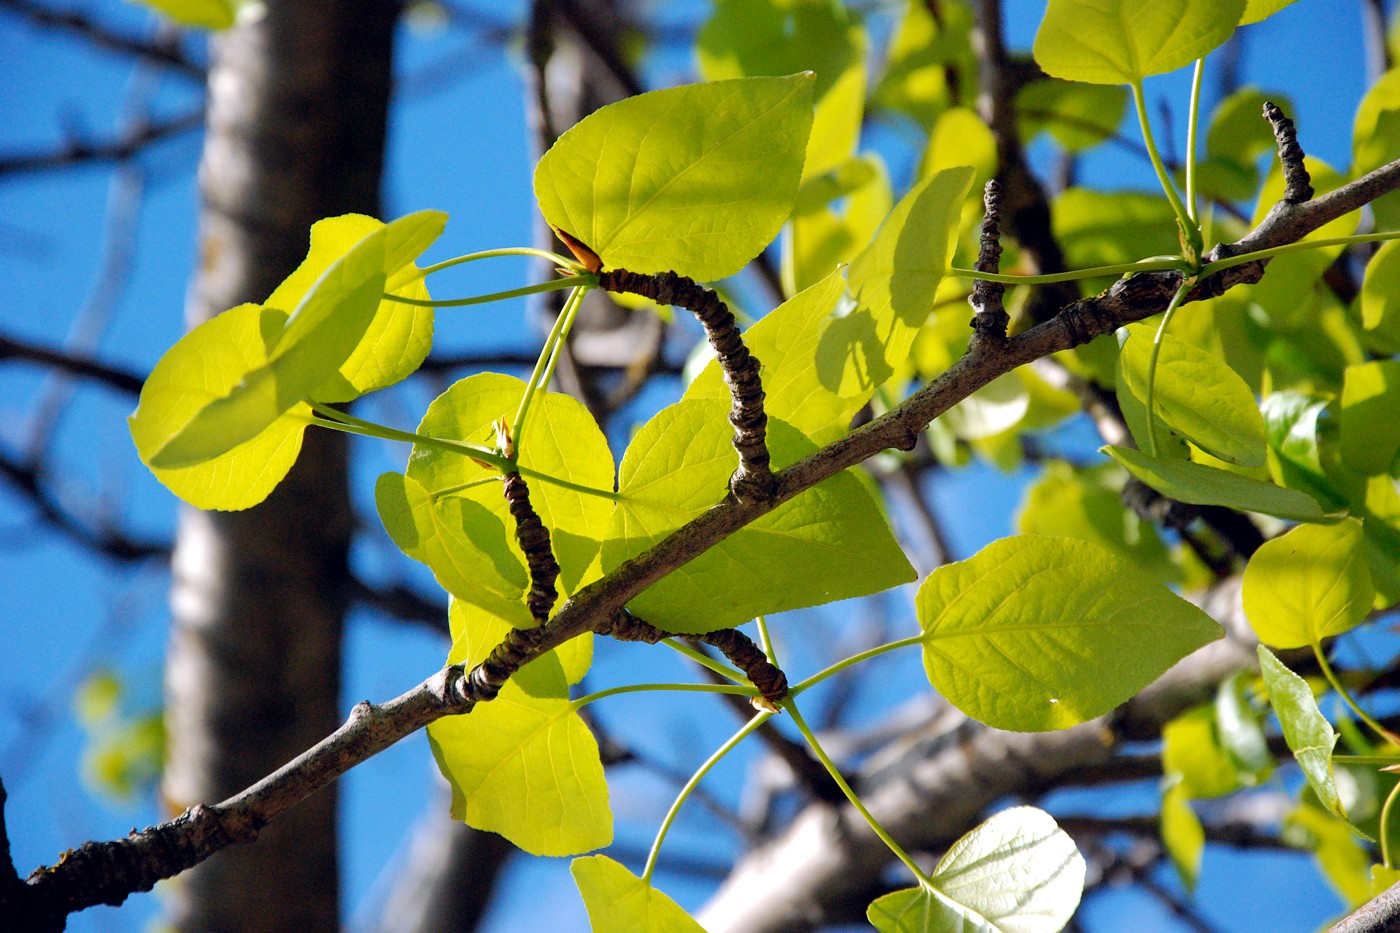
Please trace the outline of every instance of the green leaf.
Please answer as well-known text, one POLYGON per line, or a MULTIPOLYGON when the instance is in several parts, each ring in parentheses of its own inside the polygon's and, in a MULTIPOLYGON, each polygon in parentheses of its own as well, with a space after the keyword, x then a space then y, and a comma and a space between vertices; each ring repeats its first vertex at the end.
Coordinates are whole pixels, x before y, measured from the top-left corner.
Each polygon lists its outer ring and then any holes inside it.
POLYGON ((1110 465, 1080 470, 1062 461, 1050 461, 1045 466, 1041 478, 1028 488, 1016 518, 1016 530, 1022 534, 1058 536, 1088 541, 1127 559, 1141 570, 1165 583, 1178 582, 1181 575, 1153 526, 1144 522, 1132 511, 1123 507, 1120 497, 1123 475, 1110 465))
MULTIPOLYGON (((437 764, 452 787, 452 815, 475 828, 499 833, 530 854, 560 856, 577 854, 609 844, 613 830, 607 787, 595 738, 568 699, 567 681, 558 657, 552 651, 526 665, 504 685, 496 700, 477 704, 469 714, 440 718, 426 728, 437 764)), ((453 611, 465 614, 454 623, 463 636, 455 640, 447 663, 479 664, 509 631, 511 625, 480 609, 453 602, 453 611)))
POLYGON ((951 104, 957 95, 949 73, 954 71, 963 83, 962 93, 967 94, 966 81, 977 74, 977 61, 969 38, 973 24, 971 6, 962 3, 948 4, 940 9, 941 20, 936 20, 925 3, 912 2, 905 4, 905 11, 889 49, 887 67, 873 95, 873 102, 876 106, 902 113, 913 119, 926 131, 931 130, 938 115, 951 104))
POLYGON ((1131 697, 1184 656, 1221 635, 1220 627, 1206 614, 1124 560, 1090 543, 1061 538, 1022 536, 997 540, 970 559, 937 568, 920 588, 915 609, 924 631, 924 664, 932 685, 946 698, 969 716, 997 728, 1019 731, 1061 730, 1106 713, 1131 697))
MULTIPOLYGON (((868 398, 863 392, 846 398, 824 386, 814 364, 823 331, 846 286, 839 270, 834 270, 818 283, 794 296, 758 321, 745 334, 745 345, 761 363, 766 412, 770 418, 782 419, 819 443, 827 443, 845 434, 853 418, 868 398)), ((730 399, 730 393, 717 360, 712 360, 686 390, 685 399, 730 399)))
POLYGON ((170 491, 196 508, 234 510, 247 508, 264 500, 289 471, 298 456, 310 409, 299 403, 264 427, 259 434, 222 454, 198 464, 169 468, 152 465, 152 457, 204 407, 231 393, 245 373, 265 366, 268 357, 263 336, 265 329, 281 327, 284 315, 247 303, 226 311, 190 331, 163 355, 144 384, 137 408, 127 421, 140 458, 170 491))
POLYGON ((707 282, 735 273, 774 238, 793 208, 811 126, 812 74, 776 78, 758 77, 679 87, 646 93, 599 109, 564 133, 541 159, 535 173, 535 192, 546 220, 588 244, 607 266, 641 272, 673 271, 707 282))
MULTIPOLYGON (((456 496, 435 497, 411 476, 388 472, 379 477, 375 490, 376 505, 383 525, 395 543, 406 555, 429 566, 441 587, 462 601, 481 607, 519 627, 531 627, 536 623, 523 601, 530 584, 526 568, 507 523, 512 521, 505 509, 456 496)), ((500 482, 490 481, 484 487, 501 499, 500 482)))
POLYGON ((215 30, 224 30, 234 25, 239 8, 249 0, 135 0, 140 3, 164 15, 182 26, 215 30))
POLYGON ((1363 524, 1350 517, 1331 525, 1303 525, 1262 545, 1250 559, 1243 577, 1242 595, 1245 612, 1255 632, 1263 643, 1281 649, 1320 645, 1322 640, 1345 633, 1362 621, 1371 610, 1375 592, 1363 548, 1363 524))
POLYGON ((1141 481, 1166 496, 1181 502, 1200 505, 1219 505, 1300 521, 1317 521, 1325 516, 1316 500, 1307 494, 1200 464, 1153 459, 1137 450, 1118 447, 1105 447, 1100 450, 1119 462, 1141 481))
POLYGON ((208 461, 257 436, 289 409, 312 396, 317 388, 335 375, 359 345, 372 324, 381 301, 387 276, 412 260, 439 235, 447 217, 440 212, 423 211, 399 219, 364 236, 325 271, 301 301, 280 332, 264 334, 270 350, 265 364, 242 374, 225 396, 212 400, 197 411, 150 458, 151 465, 166 468, 189 466, 208 461))
POLYGON ((608 857, 600 855, 573 859, 570 869, 588 910, 592 933, 704 933, 704 929, 670 898, 608 857))
POLYGON ((1133 84, 1148 76, 1174 71, 1203 56, 1229 39, 1246 8, 1245 0, 1051 0, 1034 42, 1033 55, 1045 72, 1055 77, 1096 84, 1133 84))
POLYGON ((1256 23, 1291 5, 1297 0, 1247 0, 1247 7, 1239 25, 1246 25, 1256 23))
MULTIPOLYGON (((919 169, 919 177, 924 178, 943 170, 962 167, 971 167, 976 178, 992 177, 997 171, 996 141, 989 127, 975 111, 966 107, 951 107, 940 114, 931 133, 919 169)), ((966 197, 977 200, 980 206, 981 192, 969 191, 966 197)))
POLYGON ((1360 295, 1360 307, 1363 325, 1369 338, 1380 348, 1388 352, 1400 352, 1400 240, 1385 242, 1367 264, 1360 295))
MULTIPOLYGON (((384 300, 379 305, 359 344, 332 377, 314 391, 317 401, 344 402, 399 381, 417 369, 431 347, 433 332, 433 309, 384 300)), ((309 255, 266 301, 266 306, 291 313, 330 266, 363 238, 386 226, 380 221, 363 215, 349 214, 319 221, 311 226, 309 255)), ((424 301, 430 297, 421 272, 411 260, 393 267, 386 261, 385 292, 424 301)), ((439 216, 444 223, 446 215, 427 215, 424 228, 406 231, 399 227, 396 236, 430 234, 433 240, 440 231, 439 216)), ((398 254, 396 243, 388 251, 398 254)))
POLYGON ((1276 144, 1268 123, 1260 117, 1264 101, 1273 101, 1286 113, 1293 114, 1297 112, 1287 96, 1274 91, 1266 92, 1248 85, 1232 93, 1217 105, 1210 118, 1206 135, 1206 157, 1197 164, 1198 190, 1232 202, 1252 200, 1259 187, 1259 159, 1265 152, 1272 152, 1276 144))
POLYGON ((1202 704, 1174 718, 1163 727, 1162 766, 1167 780, 1176 780, 1186 797, 1196 799, 1226 796, 1241 787, 1237 766, 1219 741, 1214 706, 1202 704))
MULTIPOLYGON (((1148 255, 1169 255, 1181 250, 1175 231, 1175 216, 1169 203, 1162 195, 1131 191, 1105 192, 1073 186, 1063 191, 1053 201, 1052 228, 1056 238, 1062 245, 1068 266, 1078 268, 1134 262, 1148 255)), ((1083 288, 1096 290, 1106 286, 1112 279, 1089 279, 1082 283, 1083 288)))
POLYGON ((1103 85, 1088 85, 1051 79, 1040 79, 1027 84, 1017 93, 1016 109, 1020 138, 1029 145, 1041 132, 1048 132, 1066 152, 1075 153, 1094 147, 1115 134, 1125 114, 1128 96, 1123 88, 1103 85))
MULTIPOLYGON (((877 505, 855 474, 844 472, 821 483, 734 534, 645 590, 628 604, 640 616, 667 631, 701 633, 737 625, 759 614, 780 612, 868 594, 911 581, 916 577, 877 505)), ((615 512, 601 553, 605 573, 640 554, 726 496, 728 479, 739 463, 732 446, 726 401, 694 398, 663 409, 637 433, 624 456, 620 472, 622 499, 615 512)), ((816 450, 815 445, 786 423, 770 417, 767 436, 775 469, 816 450)))
POLYGON ((1161 805, 1160 831, 1163 844, 1187 892, 1192 894, 1198 880, 1205 842, 1204 830, 1199 819, 1190 805, 1190 796, 1182 783, 1174 783, 1163 793, 1161 805))
POLYGON ((1320 712, 1313 694, 1306 681, 1284 665, 1265 646, 1259 645, 1258 652, 1262 673, 1269 696, 1269 701, 1282 726, 1286 743, 1297 761, 1309 785, 1325 808, 1342 819, 1346 819, 1332 771, 1332 755, 1338 736, 1320 712))
MULTIPOLYGON (((545 392, 534 395, 525 436, 520 442, 517 459, 521 467, 585 487, 611 491, 614 477, 613 458, 597 422, 579 401, 561 393, 545 392)), ((561 569, 559 584, 567 594, 574 591, 597 554, 614 506, 610 500, 527 476, 531 503, 551 535, 551 542, 561 569)), ((430 405, 417 431, 419 435, 494 444, 494 421, 513 417, 526 387, 520 379, 500 374, 482 373, 459 380, 430 405)), ((487 482, 500 475, 495 468, 481 465, 463 454, 415 444, 406 473, 434 497, 444 501, 460 501, 464 510, 483 510, 496 518, 506 530, 514 558, 524 562, 515 542, 514 527, 498 482, 487 482)), ((486 551, 494 560, 505 561, 508 555, 496 544, 486 551)))
POLYGON ((808 70, 816 74, 813 96, 816 112, 807 149, 805 176, 821 175, 854 153, 859 136, 865 96, 865 35, 859 23, 835 0, 717 0, 713 12, 697 34, 696 49, 701 75, 707 82, 755 76, 780 76, 808 70))
POLYGON ((1034 807, 1022 806, 1000 811, 954 843, 940 861, 931 878, 933 886, 897 891, 879 898, 868 909, 867 918, 881 933, 1056 933, 1068 923, 1082 896, 1086 865, 1070 837, 1061 830, 1050 815, 1034 807))
MULTIPOLYGON (((1392 68, 1374 82, 1358 106, 1354 123, 1352 177, 1358 177, 1400 157, 1400 68, 1392 68)), ((1394 229, 1400 225, 1400 195, 1391 191, 1370 204, 1377 228, 1394 229)))
POLYGON ((1357 907, 1369 900, 1375 893, 1370 885, 1371 869, 1371 858, 1366 848, 1359 843, 1351 824, 1309 803, 1303 803, 1285 817, 1284 834, 1288 836, 1301 829, 1307 836, 1307 847, 1311 850, 1322 874, 1343 899, 1349 909, 1357 907))
POLYGON ((871 244, 852 261, 847 274, 848 286, 857 303, 857 310, 831 323, 822 336, 817 357, 818 376, 830 390, 846 397, 863 390, 868 398, 908 356, 916 335, 931 313, 938 288, 950 259, 964 199, 972 180, 972 169, 960 167, 943 170, 916 184, 888 215, 871 244))
MULTIPOLYGON (((1157 363, 1154 410, 1155 416, 1205 451, 1221 459, 1251 468, 1265 464, 1266 441, 1263 420, 1251 391, 1241 378, 1220 359, 1168 333, 1164 334, 1157 363)), ((1135 324, 1126 327, 1128 337, 1121 349, 1119 361, 1119 391, 1129 390, 1139 402, 1145 402, 1151 350, 1156 330, 1149 325, 1135 324)), ((1136 439, 1145 447, 1145 437, 1136 439)))
POLYGON ((877 156, 865 155, 856 164, 868 168, 869 175, 860 185, 845 195, 844 207, 840 212, 828 206, 809 207, 804 211, 800 202, 783 241, 783 285, 785 294, 793 295, 817 283, 843 263, 847 263, 866 246, 894 204, 888 175, 877 156))

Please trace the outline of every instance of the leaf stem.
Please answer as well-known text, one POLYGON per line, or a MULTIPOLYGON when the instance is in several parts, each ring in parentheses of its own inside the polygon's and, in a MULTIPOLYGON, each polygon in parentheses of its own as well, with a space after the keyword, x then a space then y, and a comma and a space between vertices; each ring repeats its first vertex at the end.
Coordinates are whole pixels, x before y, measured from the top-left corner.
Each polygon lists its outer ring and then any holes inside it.
POLYGON ((1163 315, 1162 320, 1154 336, 1149 358, 1144 405, 1146 411, 1147 427, 1146 447, 1148 455, 1155 459, 1159 455, 1156 434, 1156 425, 1157 421, 1154 410, 1155 392, 1155 381, 1160 351, 1168 324, 1184 298, 1195 283, 1195 278, 1189 275, 1175 293, 1163 315))
POLYGON ((756 695, 755 688, 733 685, 674 683, 642 683, 617 686, 588 694, 571 701, 570 708, 575 712, 596 701, 614 696, 642 692, 688 692, 752 696, 756 695))
POLYGON ((595 278, 591 273, 583 273, 519 288, 482 295, 459 299, 438 300, 432 299, 418 299, 400 295, 385 293, 384 299, 407 305, 440 308, 461 307, 498 301, 577 286, 590 284, 595 278))
POLYGON ((755 622, 760 638, 760 645, 765 655, 774 667, 781 667, 777 659, 775 647, 770 635, 765 616, 761 614, 755 617, 755 622))
POLYGON ((587 288, 577 286, 569 294, 546 339, 521 399, 511 426, 511 436, 517 456, 523 448, 523 438, 526 421, 535 394, 542 386, 547 388, 564 341, 567 336, 587 288))
POLYGON ((1331 246, 1376 242, 1400 239, 1400 231, 1383 231, 1373 233, 1302 241, 1227 257, 1207 263, 1201 268, 1199 276, 1203 278, 1229 268, 1285 254, 1331 246))
POLYGON ((662 643, 686 657, 728 679, 740 684, 748 684, 747 678, 738 670, 723 664, 680 640, 675 638, 665 638, 662 643))
POLYGON ((899 860, 909 869, 922 886, 932 887, 931 880, 883 828, 869 811, 822 748, 815 735, 802 718, 793 699, 789 698, 781 704, 791 716, 794 723, 812 750, 855 809, 861 814, 873 831, 899 860))
POLYGON ((576 274, 582 271, 582 266, 575 261, 552 252, 532 247, 509 247, 476 252, 452 258, 421 269, 423 277, 456 266, 483 259, 511 256, 528 256, 545 259, 560 269, 572 274, 576 274))
POLYGON ((649 885, 659 857, 660 850, 665 838, 681 807, 704 776, 735 747, 746 737, 753 732, 775 714, 771 712, 761 711, 752 718, 712 754, 691 777, 682 788, 660 825, 647 859, 641 879, 649 885))
POLYGON ((1391 789, 1381 810, 1379 819, 1378 832, 1380 840, 1382 863, 1386 869, 1394 869, 1389 840, 1389 826, 1392 807, 1396 799, 1400 794, 1400 782, 1397 782, 1391 789))
POLYGON ((1185 174, 1185 200, 1188 216, 1195 227, 1199 228, 1196 199, 1196 157, 1201 90, 1203 81, 1204 57, 1196 59, 1192 80, 1188 117, 1185 174))
POLYGON ((517 463, 499 454, 495 449, 462 441, 433 437, 399 430, 360 419, 321 403, 311 402, 311 406, 320 417, 312 418, 310 424, 351 434, 414 444, 463 455, 487 464, 504 472, 515 472, 566 489, 616 502, 625 500, 623 494, 568 481, 517 463))
POLYGON ((1375 732, 1382 740, 1397 745, 1397 737, 1359 707, 1336 675, 1322 650, 1319 642, 1313 642, 1311 646, 1314 654, 1325 677, 1332 687, 1356 716, 1375 732))
POLYGON ((915 645, 921 644, 926 636, 920 634, 868 649, 835 663, 816 674, 809 677, 790 689, 790 696, 794 697, 811 687, 851 666, 863 662, 886 652, 915 645))
POLYGON ((1121 263, 1051 274, 1033 275, 1019 275, 984 272, 962 267, 949 266, 945 273, 951 275, 1013 285, 1025 285, 1048 284, 1080 280, 1108 275, 1119 275, 1155 271, 1177 271, 1188 273, 1194 268, 1185 258, 1179 257, 1144 260, 1132 263, 1121 263))
POLYGON ((1161 158, 1154 139, 1146 109, 1144 92, 1141 79, 1132 81, 1130 87, 1145 146, 1160 184, 1176 216, 1184 248, 1192 250, 1192 255, 1185 257, 1194 265, 1199 262, 1202 249, 1200 230, 1191 214, 1187 211, 1161 158))

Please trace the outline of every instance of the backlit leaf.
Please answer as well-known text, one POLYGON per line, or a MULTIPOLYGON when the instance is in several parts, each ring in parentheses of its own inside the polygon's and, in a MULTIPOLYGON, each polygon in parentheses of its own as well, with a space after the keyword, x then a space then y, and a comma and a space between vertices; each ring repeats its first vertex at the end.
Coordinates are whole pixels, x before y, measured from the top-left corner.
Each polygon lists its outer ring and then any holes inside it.
POLYGON ((947 699, 970 716, 997 728, 1019 731, 1061 730, 1105 713, 1130 698, 1185 655, 1221 635, 1220 628, 1210 617, 1119 557, 1085 541, 1021 535, 992 543, 971 559, 940 567, 927 578, 916 599, 916 612, 924 631, 924 664, 932 685, 947 699))
POLYGON ((1195 799, 1225 796, 1241 786, 1236 764, 1223 747, 1218 738, 1214 706, 1204 705, 1191 709, 1168 722, 1163 728, 1162 767, 1166 779, 1177 781, 1186 797, 1195 799))
POLYGON ((1197 463, 1170 461, 1151 458, 1136 449, 1106 446, 1100 451, 1114 458, 1140 480, 1166 496, 1181 502, 1200 505, 1219 505, 1301 521, 1315 521, 1323 518, 1323 512, 1317 501, 1307 494, 1197 463))
POLYGON ((226 30, 234 24, 239 8, 249 0, 137 0, 142 4, 163 14, 182 26, 218 30, 226 30))
MULTIPOLYGON (((1252 468, 1265 464, 1266 441, 1263 421, 1252 393, 1242 379, 1220 359, 1168 333, 1163 338, 1156 369, 1154 415, 1202 449, 1226 461, 1252 468)), ((1121 349, 1119 363, 1119 392, 1130 391, 1138 401, 1145 402, 1151 349, 1156 331, 1150 325, 1134 324, 1126 328, 1128 336, 1121 349)), ((1138 437, 1139 446, 1146 447, 1145 438, 1138 437)))
MULTIPOLYGON (((326 402, 346 401, 396 382, 415 371, 431 348, 433 329, 433 309, 386 300, 380 303, 359 344, 335 374, 314 392, 316 400, 326 402)), ((317 221, 310 230, 310 247, 307 258, 268 298, 265 306, 291 313, 324 272, 361 239, 386 225, 365 215, 350 214, 317 221)), ((420 270, 411 260, 386 270, 385 292, 424 301, 430 297, 420 270)))
POLYGON ((1087 867, 1070 837, 1061 830, 1050 815, 1034 807, 1022 806, 1000 811, 958 840, 946 853, 931 876, 933 889, 923 887, 898 891, 875 900, 868 909, 867 918, 881 933, 1055 933, 1064 927, 1078 906, 1087 867))
POLYGON ((1105 85, 1089 85, 1052 79, 1041 79, 1029 83, 1018 92, 1016 108, 1020 137, 1028 144, 1041 132, 1048 132, 1066 152, 1078 152, 1095 146, 1114 135, 1125 114, 1128 97, 1124 89, 1105 85))
POLYGON ((570 869, 588 910, 592 933, 704 933, 704 929, 670 898, 608 857, 600 855, 573 859, 570 869))
MULTIPOLYGON (((758 614, 779 612, 872 593, 913 580, 916 575, 892 535, 880 509, 857 477, 847 471, 823 482, 742 529, 645 590, 628 605, 642 617, 668 631, 700 633, 737 625, 758 614)), ((621 500, 610 525, 602 553, 604 570, 608 572, 650 547, 721 500, 738 461, 731 442, 732 430, 726 418, 728 403, 717 399, 692 399, 664 408, 635 435, 620 468, 621 500)), ((790 426, 770 417, 768 440, 775 469, 815 450, 815 445, 790 426)))
POLYGON ((1297 0, 1247 0, 1247 8, 1239 24, 1244 25, 1256 23, 1291 5, 1297 0))
POLYGON ((970 99, 976 92, 967 85, 977 76, 977 62, 969 37, 973 25, 971 6, 961 3, 947 4, 939 8, 940 19, 936 19, 924 2, 905 3, 905 12, 889 48, 887 68, 872 97, 876 106, 896 111, 914 119, 926 132, 931 129, 937 117, 959 95, 954 80, 961 84, 961 94, 970 99))
POLYGON ((1269 701, 1281 724, 1287 745, 1294 755, 1309 785, 1327 810, 1340 817, 1345 818, 1332 769, 1332 755, 1338 736, 1321 712, 1306 681, 1284 665, 1262 644, 1258 650, 1262 674, 1268 691, 1269 701))
POLYGON ((1400 241, 1391 241, 1383 244, 1367 264, 1361 290, 1360 303, 1362 322, 1368 336, 1380 348, 1389 352, 1400 352, 1400 241))
POLYGON ((1243 577, 1243 606, 1251 625, 1262 642, 1276 648, 1294 648, 1320 644, 1325 639, 1345 633, 1362 621, 1371 610, 1375 592, 1363 549, 1363 523, 1351 517, 1331 525, 1302 525, 1262 545, 1250 559, 1243 577))
POLYGON ((1230 37, 1245 11, 1245 0, 1050 0, 1033 47, 1033 56, 1048 75, 1096 84, 1131 84, 1149 76, 1177 70, 1222 44, 1230 37))
POLYGON ((1190 796, 1182 784, 1174 783, 1164 792, 1161 803, 1160 830, 1163 843, 1187 893, 1194 891, 1199 874, 1205 842, 1204 828, 1190 805, 1190 796))
POLYGON ((773 239, 793 209, 812 120, 812 74, 783 77, 755 77, 652 91, 599 109, 564 133, 541 159, 535 173, 535 192, 546 220, 583 241, 601 257, 606 267, 648 272, 670 270, 707 282, 735 273, 773 239))
POLYGON ((247 508, 264 500, 288 472, 298 456, 311 410, 300 403, 266 425, 260 433, 218 456, 193 465, 170 468, 153 466, 151 460, 164 444, 207 405, 230 394, 244 374, 265 365, 268 357, 263 336, 265 328, 281 329, 284 315, 247 303, 226 311, 190 331, 163 355, 144 384, 137 409, 129 418, 129 427, 139 455, 157 478, 173 493, 197 508, 233 510, 247 508))
MULTIPOLYGON (((440 718, 426 728, 433 753, 452 790, 452 814, 475 828, 500 833, 523 850, 538 855, 573 855, 606 845, 612 840, 612 822, 606 782, 595 738, 569 701, 566 679, 558 657, 550 651, 524 667, 506 683, 496 699, 478 704, 469 714, 440 718)), ((479 664, 510 630, 510 624, 480 609, 454 602, 452 611, 464 614, 454 623, 463 636, 455 639, 448 663, 479 664)))

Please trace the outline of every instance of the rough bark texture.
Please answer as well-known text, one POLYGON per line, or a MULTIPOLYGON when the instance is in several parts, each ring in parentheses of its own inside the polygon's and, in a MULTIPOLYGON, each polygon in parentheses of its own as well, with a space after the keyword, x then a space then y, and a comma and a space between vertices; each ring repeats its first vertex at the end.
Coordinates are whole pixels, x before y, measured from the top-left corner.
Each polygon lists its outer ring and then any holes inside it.
MULTIPOLYGON (((163 790, 173 809, 225 798, 275 769, 335 729, 341 719, 340 668, 350 522, 344 446, 337 436, 314 431, 289 479, 261 506, 240 514, 182 511, 174 559, 173 628, 166 677, 170 756, 163 790)), ((205 148, 201 163, 200 264, 186 313, 192 325, 242 302, 263 300, 306 254, 309 226, 317 219, 350 211, 378 215, 396 4, 379 0, 270 0, 265 15, 215 39, 205 148)), ((192 871, 172 893, 172 921, 184 930, 335 930, 339 924, 335 790, 328 786, 296 808, 252 844, 223 853, 192 871)))

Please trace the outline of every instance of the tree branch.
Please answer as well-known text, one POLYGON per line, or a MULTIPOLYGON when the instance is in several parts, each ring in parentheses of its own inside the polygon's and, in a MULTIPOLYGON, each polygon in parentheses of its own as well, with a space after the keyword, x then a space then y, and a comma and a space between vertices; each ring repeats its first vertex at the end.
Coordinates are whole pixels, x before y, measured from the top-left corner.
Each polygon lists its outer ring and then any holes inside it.
POLYGON ((23 153, 0 154, 0 177, 30 172, 48 171, 82 164, 125 161, 134 157, 148 147, 166 139, 202 128, 204 124, 204 112, 202 107, 176 117, 156 122, 141 123, 111 140, 99 142, 72 139, 52 150, 23 153))
POLYGON ((114 391, 134 398, 138 395, 146 377, 137 373, 99 362, 91 358, 74 356, 0 333, 0 361, 11 360, 30 363, 55 369, 73 376, 93 381, 114 391))
MULTIPOLYGON (((1051 320, 990 349, 975 346, 943 374, 886 414, 775 474, 775 493, 772 499, 741 501, 731 495, 650 549, 576 594, 544 626, 512 632, 487 660, 470 671, 450 666, 386 705, 359 703, 341 728, 272 774, 218 805, 193 807, 177 819, 117 841, 86 844, 55 865, 31 873, 20 915, 34 929, 46 929, 69 913, 100 903, 118 904, 132 891, 145 890, 234 843, 251 841, 265 824, 346 771, 440 717, 468 712, 525 663, 610 619, 641 591, 741 528, 827 478, 890 447, 910 450, 928 423, 998 375, 1164 310, 1182 279, 1178 272, 1157 272, 1124 278, 1096 297, 1075 302, 1051 320)), ((1038 790, 1077 768, 1105 761, 1120 741, 1154 734, 1169 717, 1207 696, 1221 677, 1252 662, 1253 651, 1229 638, 1198 651, 1113 714, 1061 732, 1024 734, 973 726, 965 739, 909 771, 891 773, 865 800, 895 837, 924 848, 946 845, 967 829, 988 804, 1006 794, 1038 790)), ((820 912, 840 908, 878 876, 886 855, 880 842, 850 812, 825 809, 802 814, 787 836, 803 840, 803 856, 773 860, 773 847, 749 855, 709 913, 725 917, 726 929, 771 929, 747 917, 756 905, 794 929, 805 929, 820 912), (737 880, 764 873, 764 897, 748 897, 737 880)), ((1231 254, 1288 243, 1400 186, 1399 159, 1320 198, 1301 204, 1281 203, 1244 239, 1215 252, 1231 254)), ((1215 297, 1237 284, 1259 280, 1264 262, 1231 267, 1200 282, 1187 300, 1215 297)))
POLYGON ((26 0, 0 0, 0 9, 8 10, 42 27, 70 32, 90 42, 97 47, 136 57, 168 68, 186 77, 202 83, 206 77, 206 69, 185 55, 180 46, 178 33, 169 33, 152 42, 118 33, 84 14, 75 10, 64 11, 54 10, 26 0))

